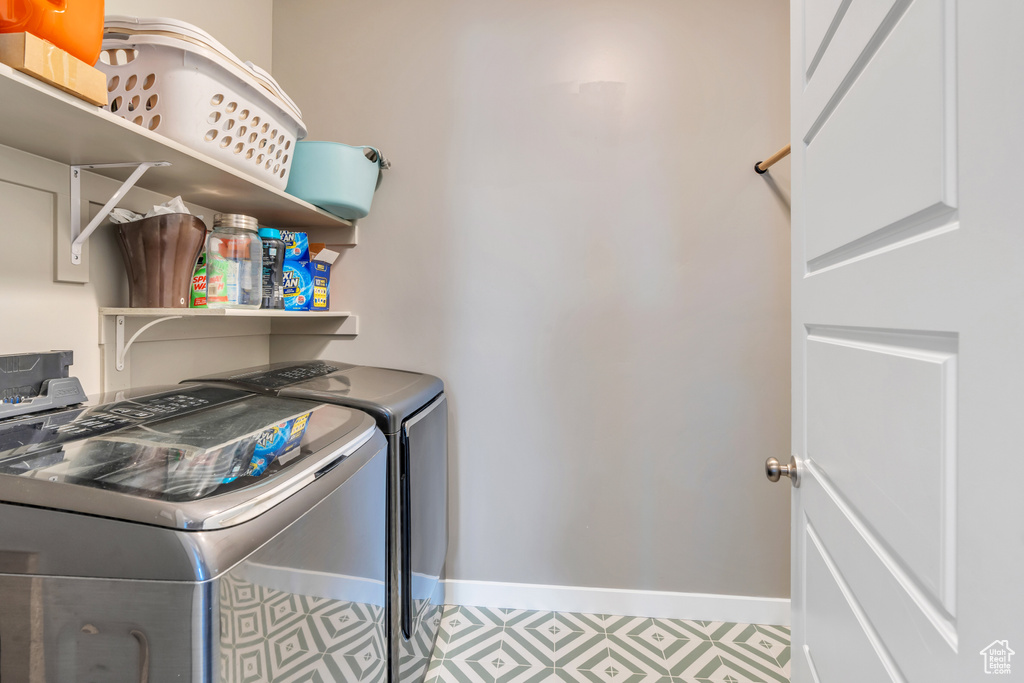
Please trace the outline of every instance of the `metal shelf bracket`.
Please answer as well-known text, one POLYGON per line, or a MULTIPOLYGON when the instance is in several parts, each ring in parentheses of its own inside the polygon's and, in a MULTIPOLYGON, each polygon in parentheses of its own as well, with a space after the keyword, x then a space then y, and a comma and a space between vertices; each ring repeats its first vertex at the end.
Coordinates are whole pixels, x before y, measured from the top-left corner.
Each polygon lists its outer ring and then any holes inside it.
POLYGON ((171 166, 170 162, 158 161, 154 162, 137 162, 70 165, 71 221, 72 240, 71 249, 71 260, 73 264, 80 265, 82 261, 81 252, 84 244, 96 229, 150 167, 171 166), (120 167, 135 167, 135 169, 116 192, 84 229, 82 227, 81 204, 81 171, 100 168, 118 168, 120 167))
POLYGON ((134 342, 148 329, 160 323, 184 317, 180 315, 167 316, 154 319, 141 327, 125 342, 125 315, 116 315, 115 335, 116 370, 119 371, 124 371, 125 359, 128 351, 134 342))

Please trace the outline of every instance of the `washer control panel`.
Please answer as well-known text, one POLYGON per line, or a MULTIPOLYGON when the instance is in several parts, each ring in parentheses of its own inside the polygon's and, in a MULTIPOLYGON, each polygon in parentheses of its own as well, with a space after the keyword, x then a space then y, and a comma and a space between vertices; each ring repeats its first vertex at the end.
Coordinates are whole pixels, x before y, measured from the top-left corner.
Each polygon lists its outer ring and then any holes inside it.
POLYGON ((151 423, 171 417, 182 415, 243 398, 251 394, 240 390, 210 385, 199 385, 108 404, 86 407, 75 407, 0 421, 0 458, 45 448, 57 447, 66 442, 102 435, 126 427, 151 423))

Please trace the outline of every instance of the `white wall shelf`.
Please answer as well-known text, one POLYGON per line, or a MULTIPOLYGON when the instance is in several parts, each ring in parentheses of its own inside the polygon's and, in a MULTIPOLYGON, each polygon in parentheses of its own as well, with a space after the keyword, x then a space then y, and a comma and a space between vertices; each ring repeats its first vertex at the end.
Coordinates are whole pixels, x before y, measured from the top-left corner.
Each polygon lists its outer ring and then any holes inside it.
POLYGON ((228 336, 240 337, 258 335, 313 335, 339 337, 355 337, 358 333, 358 317, 349 311, 331 311, 325 312, 252 309, 141 308, 101 307, 99 311, 100 325, 99 339, 105 361, 104 383, 106 391, 130 387, 127 370, 130 366, 128 353, 135 342, 144 342, 199 339, 228 336))
MULTIPOLYGON (((185 146, 87 103, 0 63, 0 144, 69 165, 164 161, 170 166, 150 170, 136 185, 169 196, 180 195, 187 201, 218 212, 241 213, 254 216, 264 225, 283 228, 336 228, 326 240, 333 244, 355 244, 355 227, 352 222, 341 219, 266 183, 185 146)), ((129 176, 131 168, 95 168, 91 172, 123 181, 129 176)))
POLYGON ((346 311, 293 311, 266 309, 173 308, 144 308, 102 307, 98 310, 101 316, 121 316, 135 318, 177 317, 182 318, 225 317, 269 318, 336 320, 340 318, 354 317, 353 313, 346 311))

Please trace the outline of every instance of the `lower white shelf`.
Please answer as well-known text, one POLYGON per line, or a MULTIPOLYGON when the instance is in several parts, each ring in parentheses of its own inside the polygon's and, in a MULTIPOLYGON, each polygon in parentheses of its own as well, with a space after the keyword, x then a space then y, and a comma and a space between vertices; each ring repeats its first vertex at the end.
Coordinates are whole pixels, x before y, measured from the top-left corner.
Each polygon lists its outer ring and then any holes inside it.
POLYGON ((354 313, 347 311, 292 311, 268 309, 191 308, 142 308, 102 307, 98 310, 101 316, 147 317, 226 317, 277 318, 345 318, 354 317, 354 313))
MULTIPOLYGON (((292 311, 264 309, 140 308, 100 307, 100 343, 110 351, 103 351, 109 367, 113 366, 119 375, 125 371, 131 346, 138 341, 174 340, 243 335, 317 335, 337 337, 355 337, 358 333, 358 317, 349 311, 292 311), (142 335, 158 324, 163 329, 157 334, 150 333, 144 340, 142 335), (175 320, 176 325, 164 325, 175 320)), ((112 386, 122 384, 106 382, 112 386)))

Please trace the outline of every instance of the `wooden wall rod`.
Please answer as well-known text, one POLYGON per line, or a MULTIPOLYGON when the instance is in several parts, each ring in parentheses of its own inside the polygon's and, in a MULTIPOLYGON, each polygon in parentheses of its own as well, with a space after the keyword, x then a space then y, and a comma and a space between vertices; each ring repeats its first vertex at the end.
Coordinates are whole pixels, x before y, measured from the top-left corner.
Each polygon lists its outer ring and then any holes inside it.
POLYGON ((791 153, 791 145, 786 145, 786 146, 765 160, 755 163, 754 170, 759 174, 763 174, 767 172, 770 167, 791 153))

